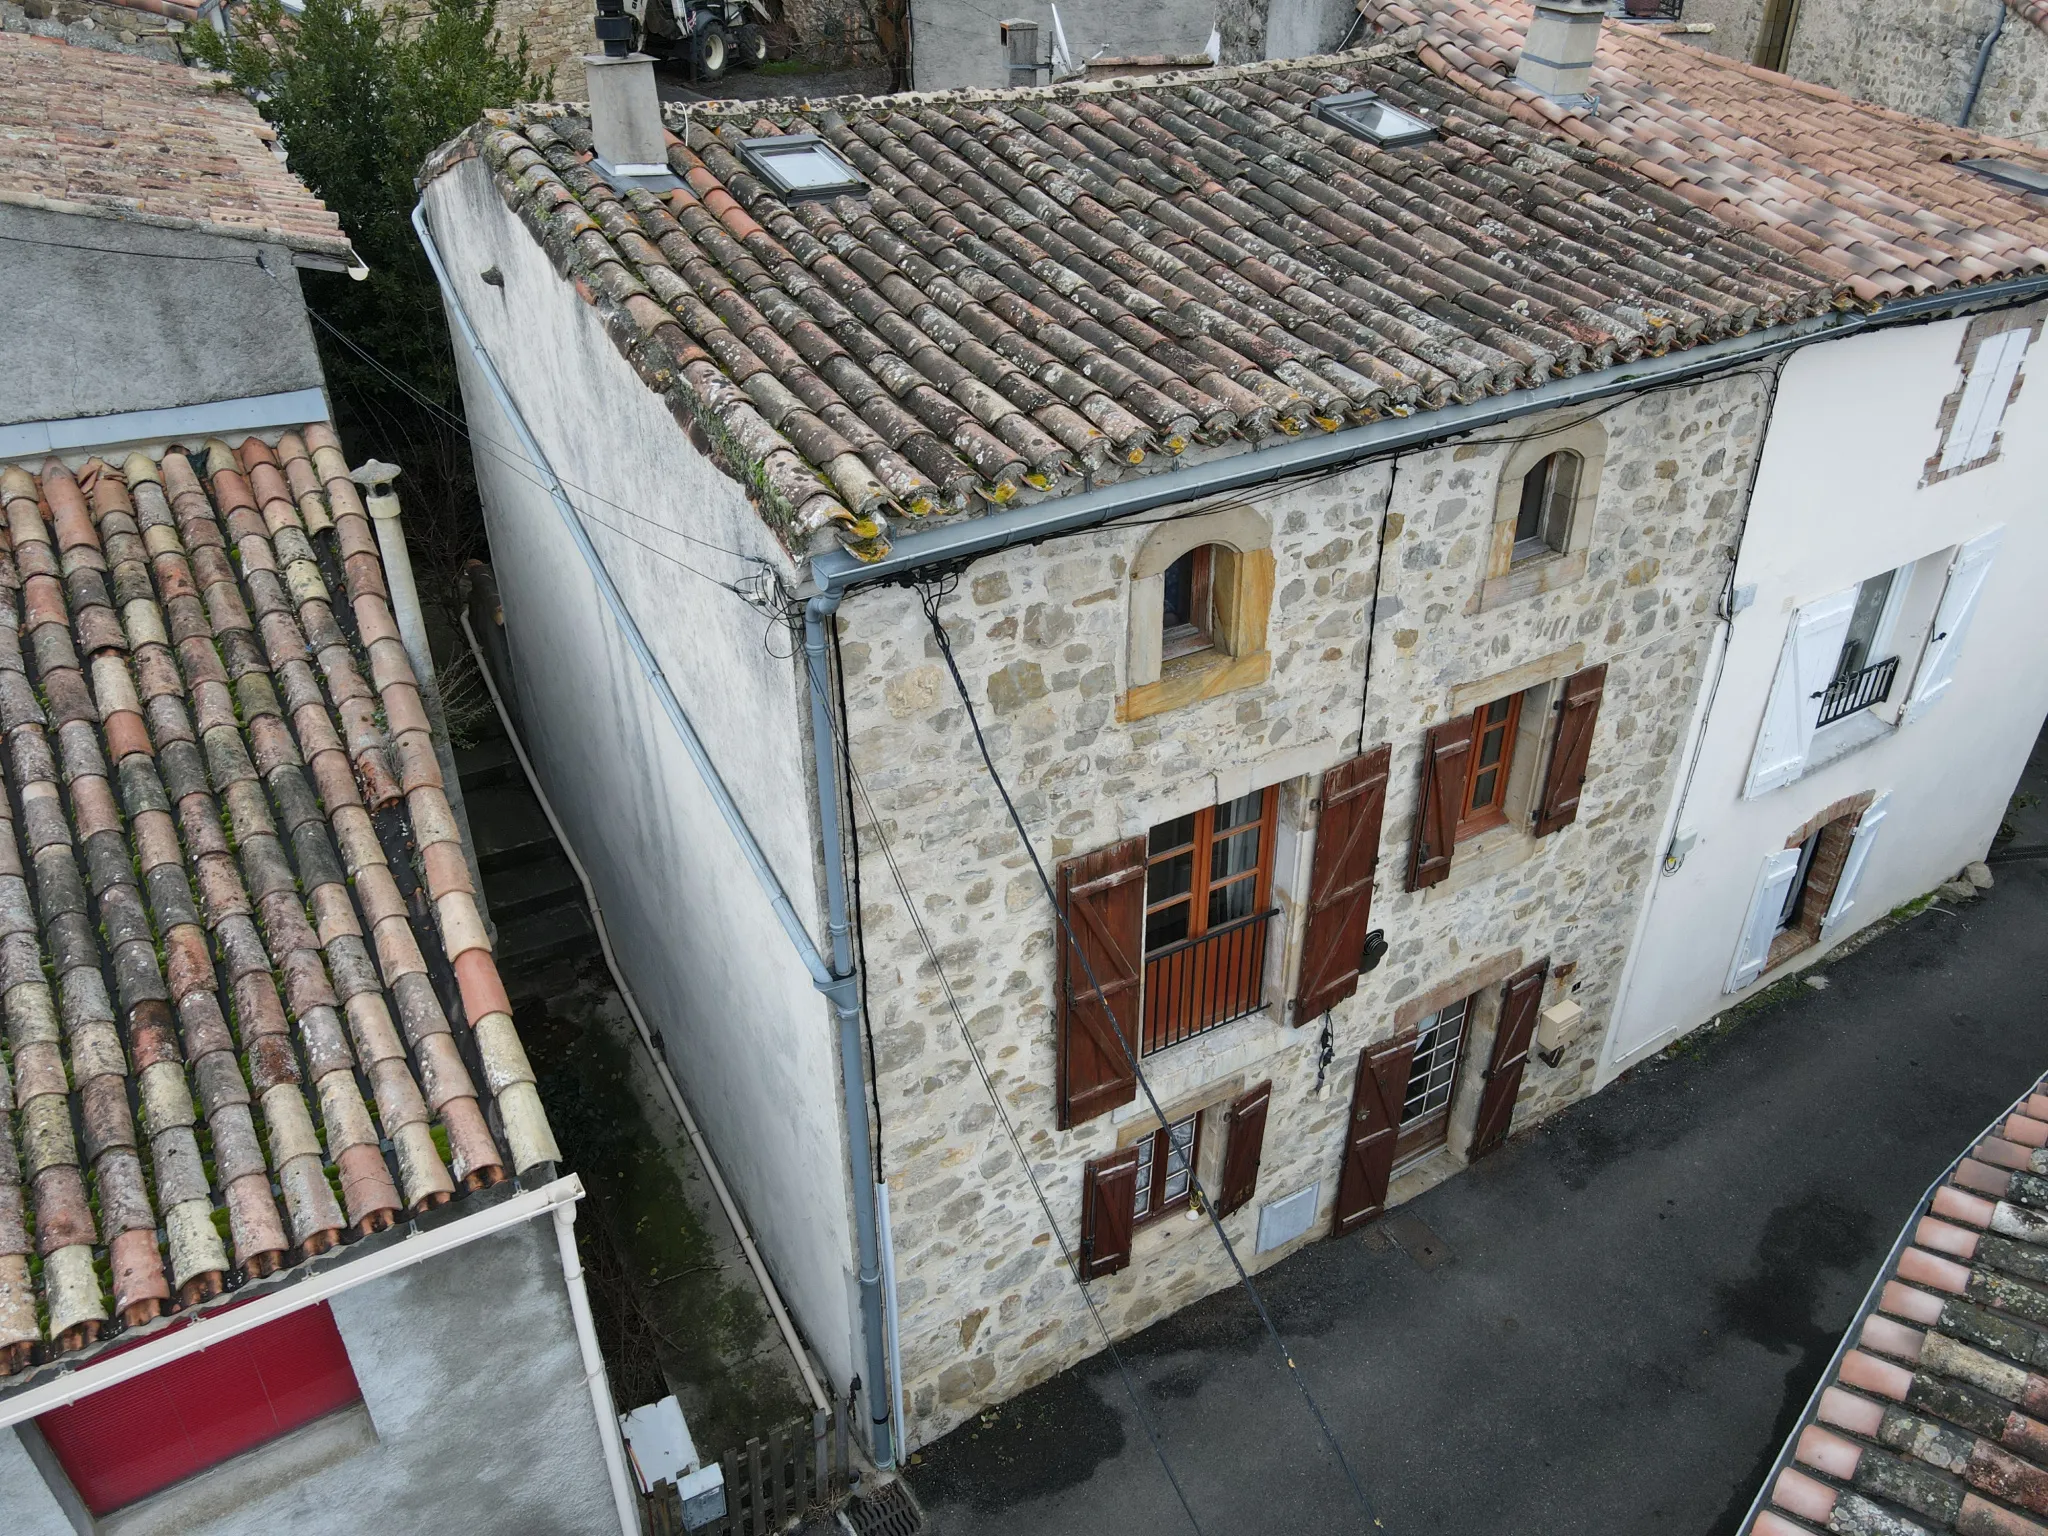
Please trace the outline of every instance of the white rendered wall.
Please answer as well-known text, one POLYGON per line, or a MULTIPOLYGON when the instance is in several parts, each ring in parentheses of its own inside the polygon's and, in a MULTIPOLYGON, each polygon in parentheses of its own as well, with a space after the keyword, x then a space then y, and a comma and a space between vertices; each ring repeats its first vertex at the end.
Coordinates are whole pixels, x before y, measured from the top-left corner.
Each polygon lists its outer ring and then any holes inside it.
MULTIPOLYGON (((1985 854, 2048 707, 2048 602, 2043 602, 2042 573, 2048 566, 2048 383, 2048 351, 2037 341, 2025 361, 2033 375, 2006 413, 1999 459, 1922 488, 1923 467, 1938 445, 1942 405, 1961 377, 1957 359, 1967 322, 1959 319, 1879 332, 1803 348, 1784 367, 1734 579, 1756 587, 1755 601, 1732 622, 1723 674, 1701 734, 1697 772, 1675 823, 1699 836, 1679 872, 1657 877, 1602 1075, 1629 1067, 1736 1000, 1722 991, 1763 858, 1824 807, 1865 791, 1890 792, 1889 811, 1860 878, 1852 920, 1747 990, 1767 985, 1985 854), (1944 699, 1925 716, 1751 801, 1742 797, 1761 721, 1793 609, 1911 560, 1945 563, 1945 551, 2002 523, 2004 534, 1944 699)), ((1894 636, 1901 664, 1893 698, 1909 688, 1928 625, 1894 636)))
MULTIPOLYGON (((836 1044, 829 1014, 599 595, 537 474, 514 453, 479 444, 475 454, 527 743, 546 788, 596 888, 619 958, 802 1330, 837 1383, 855 1371, 852 1235, 836 1044)), ((588 521, 590 536, 791 900, 813 935, 822 935, 802 673, 780 622, 674 563, 676 559, 727 582, 753 570, 725 550, 761 557, 789 574, 788 561, 738 486, 695 452, 667 408, 620 356, 597 317, 505 206, 482 163, 472 159, 432 184, 428 213, 463 303, 527 422, 588 521), (502 288, 480 280, 495 265, 502 288)), ((458 346, 471 432, 509 446, 513 440, 479 370, 458 346)))

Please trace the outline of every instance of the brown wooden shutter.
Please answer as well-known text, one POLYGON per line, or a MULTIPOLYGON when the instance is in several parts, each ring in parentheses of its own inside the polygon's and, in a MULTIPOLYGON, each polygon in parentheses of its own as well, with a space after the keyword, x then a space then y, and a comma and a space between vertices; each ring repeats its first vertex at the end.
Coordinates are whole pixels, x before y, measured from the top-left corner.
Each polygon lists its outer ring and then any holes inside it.
POLYGON ((1421 791, 1416 812, 1408 872, 1408 887, 1411 891, 1436 884, 1449 874, 1474 730, 1474 719, 1468 714, 1431 728, 1425 738, 1421 791))
POLYGON ((1135 1207, 1135 1190, 1140 1154, 1135 1144, 1106 1157, 1090 1161, 1085 1168, 1079 1268, 1080 1279, 1086 1280, 1121 1271, 1130 1263, 1135 1207))
POLYGON ((1479 1105, 1467 1161, 1484 1156, 1506 1139, 1534 1033, 1549 961, 1545 958, 1510 977, 1505 984, 1499 1023, 1479 1105))
POLYGON ((1057 892, 1073 941, 1056 932, 1058 1022, 1056 1036, 1059 1128, 1066 1130, 1134 1100, 1143 939, 1146 842, 1141 836, 1062 863, 1057 870, 1057 892), (1085 969, 1076 955, 1076 945, 1087 960, 1085 969))
POLYGON ((1573 674, 1563 684, 1559 722, 1534 829, 1536 836, 1545 836, 1576 820, 1588 763, 1590 745, 1602 698, 1607 667, 1604 663, 1573 674))
POLYGON ((1358 984, 1378 858, 1391 748, 1383 744, 1328 771, 1323 782, 1303 942, 1303 955, 1293 1021, 1298 1026, 1319 1017, 1355 992, 1358 984))
POLYGON ((1239 1096, 1231 1105, 1226 1116, 1227 1136, 1222 1176, 1216 1199, 1217 1216, 1227 1216, 1247 1204, 1255 1192, 1272 1085, 1269 1080, 1239 1096))
POLYGON ((1412 1032, 1397 1041, 1361 1052, 1347 1128, 1345 1147, 1331 1235, 1340 1235, 1381 1214, 1385 1209, 1404 1095, 1417 1037, 1412 1032))

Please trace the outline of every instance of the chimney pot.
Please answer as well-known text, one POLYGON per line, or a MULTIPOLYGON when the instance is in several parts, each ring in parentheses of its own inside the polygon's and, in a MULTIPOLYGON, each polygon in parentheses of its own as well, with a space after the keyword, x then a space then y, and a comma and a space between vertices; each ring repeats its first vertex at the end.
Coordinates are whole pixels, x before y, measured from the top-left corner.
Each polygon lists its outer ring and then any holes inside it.
POLYGON ((1590 105, 1590 78, 1606 8, 1605 0, 1535 0, 1534 12, 1515 77, 1550 99, 1572 105, 1590 105))

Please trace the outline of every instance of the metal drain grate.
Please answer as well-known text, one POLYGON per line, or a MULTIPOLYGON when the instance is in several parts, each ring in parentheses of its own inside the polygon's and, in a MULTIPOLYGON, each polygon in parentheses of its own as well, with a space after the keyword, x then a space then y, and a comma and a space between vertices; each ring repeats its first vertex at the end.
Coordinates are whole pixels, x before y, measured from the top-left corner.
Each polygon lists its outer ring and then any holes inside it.
POLYGON ((906 1483, 899 1478, 880 1487, 872 1493, 853 1497, 842 1510, 842 1517, 855 1536, 921 1536, 927 1530, 923 1513, 906 1483))

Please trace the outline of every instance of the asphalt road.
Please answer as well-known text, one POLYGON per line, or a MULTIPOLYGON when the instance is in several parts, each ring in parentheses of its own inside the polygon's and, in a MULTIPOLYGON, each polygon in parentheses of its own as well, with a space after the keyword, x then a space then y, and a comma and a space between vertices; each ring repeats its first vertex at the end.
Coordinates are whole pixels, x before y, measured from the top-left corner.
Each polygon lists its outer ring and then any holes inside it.
MULTIPOLYGON (((1984 1125, 2048 1067, 2048 857, 1998 864, 1995 890, 1955 910, 1940 905, 1825 967, 1826 989, 1807 988, 1629 1076, 1403 1209, 1427 1223, 1452 1256, 1428 1269, 1373 1230, 1306 1249, 1260 1278, 1276 1319, 1392 1536, 1730 1536, 1892 1240, 1925 1188, 1984 1125)), ((1240 1536, 1370 1530, 1241 1291, 1214 1296, 1124 1346, 1202 1531, 1240 1536)), ((910 1478, 942 1536, 1191 1532, 1108 1356, 1102 1354, 925 1450, 910 1478)), ((2017 845, 2034 844, 2039 810, 2023 817, 2017 845)), ((2044 788, 2039 750, 2029 788, 2044 788)))

